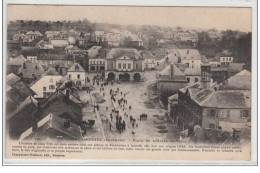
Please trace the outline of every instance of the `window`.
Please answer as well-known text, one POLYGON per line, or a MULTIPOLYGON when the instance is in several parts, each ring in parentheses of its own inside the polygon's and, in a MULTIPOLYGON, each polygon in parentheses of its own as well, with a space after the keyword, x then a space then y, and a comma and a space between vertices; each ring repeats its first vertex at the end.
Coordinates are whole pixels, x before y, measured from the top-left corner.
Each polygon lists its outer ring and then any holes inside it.
POLYGON ((249 111, 247 110, 241 110, 241 118, 248 118, 249 114, 249 111))
POLYGON ((113 70, 113 63, 111 63, 111 67, 113 70))
POLYGON ((123 65, 123 69, 126 69, 126 64, 124 63, 123 65))
POLYGON ((118 63, 118 69, 121 69, 121 63, 118 63))
POLYGON ((43 91, 46 91, 46 87, 43 87, 43 91))
POLYGON ((77 78, 80 79, 80 74, 79 75, 78 73, 77 78))
POLYGON ((97 63, 98 65, 98 60, 97 63))
POLYGON ((100 61, 100 64, 102 64, 102 61, 100 61))
POLYGON ((226 113, 226 118, 229 118, 230 116, 230 110, 227 110, 226 113))
POLYGON ((187 78, 187 80, 190 84, 190 78, 187 78))
POLYGON ((231 58, 229 58, 229 61, 231 61, 231 58))
POLYGON ((136 64, 136 69, 138 69, 138 64, 136 64))
POLYGON ((92 61, 90 61, 90 65, 92 65, 92 61))
POLYGON ((49 85, 49 89, 51 90, 55 89, 55 86, 53 85, 49 85))
POLYGON ((218 115, 218 111, 213 109, 209 109, 211 110, 207 110, 207 115, 209 118, 213 118, 218 117, 217 113, 218 115))
POLYGON ((209 128, 214 129, 215 128, 215 124, 209 124, 209 128))
POLYGON ((69 75, 69 80, 71 77, 71 75, 69 75))
POLYGON ((195 82, 198 82, 198 78, 195 78, 195 82))

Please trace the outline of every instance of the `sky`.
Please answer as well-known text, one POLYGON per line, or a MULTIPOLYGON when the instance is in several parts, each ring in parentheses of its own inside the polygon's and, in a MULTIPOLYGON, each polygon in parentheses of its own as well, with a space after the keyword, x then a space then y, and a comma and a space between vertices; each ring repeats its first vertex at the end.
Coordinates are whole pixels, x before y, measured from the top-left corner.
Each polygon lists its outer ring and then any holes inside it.
POLYGON ((77 6, 31 5, 8 5, 7 12, 7 20, 43 20, 48 21, 77 20, 81 20, 85 18, 92 22, 128 25, 153 25, 174 27, 179 26, 185 28, 208 29, 215 28, 221 30, 231 29, 232 30, 238 30, 246 32, 251 31, 252 23, 252 13, 251 8, 224 8, 202 7, 143 7, 109 6, 77 6))

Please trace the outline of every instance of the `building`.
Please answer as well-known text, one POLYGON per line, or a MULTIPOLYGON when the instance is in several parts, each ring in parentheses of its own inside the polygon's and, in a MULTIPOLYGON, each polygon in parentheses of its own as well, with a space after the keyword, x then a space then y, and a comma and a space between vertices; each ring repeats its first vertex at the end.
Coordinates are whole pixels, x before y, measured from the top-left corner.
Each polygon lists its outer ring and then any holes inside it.
POLYGON ((200 82, 201 78, 201 69, 197 68, 186 68, 184 71, 184 73, 189 84, 194 84, 192 83, 200 82))
POLYGON ((23 41, 24 40, 26 35, 24 34, 19 34, 17 33, 13 35, 13 40, 18 41, 23 41))
POLYGON ((173 64, 168 65, 165 69, 161 71, 157 77, 157 87, 159 94, 159 98, 163 105, 167 105, 168 99, 168 97, 173 95, 177 93, 180 88, 182 88, 188 84, 188 82, 184 73, 180 71, 181 70, 177 68, 175 64, 171 63, 173 64))
POLYGON ((229 66, 230 63, 233 63, 234 58, 233 57, 232 53, 227 50, 223 50, 223 51, 216 54, 215 59, 216 61, 220 63, 221 66, 229 66))
POLYGON ((42 66, 46 68, 51 67, 59 69, 61 67, 65 67, 61 69, 63 70, 61 72, 60 70, 58 71, 60 74, 64 74, 65 73, 64 69, 69 67, 74 63, 74 59, 72 55, 62 54, 40 54, 38 57, 37 62, 42 66))
POLYGON ((61 36, 61 35, 60 31, 46 31, 45 33, 45 37, 49 39, 58 38, 62 37, 61 36))
POLYGON ((196 46, 198 42, 198 36, 196 32, 192 31, 177 31, 179 32, 175 32, 174 37, 175 41, 180 44, 190 45, 191 46, 196 47, 196 46))
POLYGON ((55 140, 83 140, 82 133, 80 126, 73 123, 66 119, 62 118, 59 117, 51 113, 45 117, 37 123, 37 127, 35 128, 31 127, 21 134, 19 140, 29 140, 33 139, 39 141, 44 140, 42 141, 46 141, 46 139, 55 140))
POLYGON ((145 62, 145 69, 150 70, 154 70, 156 67, 156 57, 154 55, 153 56, 151 52, 145 50, 141 50, 143 51, 140 51, 141 57, 142 55, 145 61, 144 64, 145 62))
POLYGON ((60 79, 61 81, 62 77, 55 69, 50 67, 44 74, 42 74, 41 78, 40 78, 36 81, 35 81, 30 85, 30 89, 35 92, 34 98, 38 99, 39 98, 44 98, 48 97, 53 93, 55 92, 57 88, 56 84, 60 79))
POLYGON ((105 58, 107 54, 108 50, 106 49, 102 49, 102 47, 100 46, 93 46, 93 47, 89 49, 88 58, 89 56, 89 72, 100 72, 104 74, 105 72, 105 58))
POLYGON ((37 101, 32 97, 27 97, 25 101, 21 103, 17 109, 7 115, 6 119, 7 123, 7 131, 9 134, 10 138, 15 139, 19 139, 22 134, 27 130, 31 128, 36 129, 37 127, 37 123, 51 113, 55 116, 62 118, 69 119, 72 123, 76 124, 81 125, 82 121, 82 110, 81 112, 82 106, 76 103, 70 99, 71 94, 69 90, 65 90, 67 94, 65 94, 60 90, 58 90, 45 99, 41 101, 37 101))
POLYGON ((18 73, 18 71, 23 64, 24 62, 28 62, 26 58, 22 55, 17 56, 19 57, 13 58, 12 58, 8 61, 7 62, 7 74, 13 73, 16 74, 18 73))
POLYGON ((184 63, 187 64, 188 68, 200 68, 201 66, 202 61, 201 60, 201 56, 198 50, 196 49, 178 49, 178 56, 180 60, 179 64, 180 63, 184 63))
POLYGON ((27 58, 27 60, 33 63, 37 63, 37 56, 32 56, 28 55, 27 58))
POLYGON ((194 126, 198 125, 202 128, 211 128, 215 129, 226 130, 221 125, 223 121, 224 123, 229 122, 231 126, 233 122, 234 123, 246 123, 251 120, 250 116, 251 108, 251 73, 245 70, 230 78, 222 84, 212 84, 210 81, 210 66, 202 66, 202 71, 201 82, 193 84, 179 90, 178 94, 179 106, 179 112, 174 116, 177 116, 178 122, 176 122, 181 130, 189 129, 189 134, 193 133, 194 129, 194 126))
POLYGON ((66 50, 67 54, 73 54, 73 51, 76 51, 81 49, 79 48, 78 47, 71 44, 65 47, 65 52, 66 50))
POLYGON ((6 113, 8 114, 17 108, 28 96, 32 96, 33 94, 33 93, 25 84, 21 79, 21 78, 16 75, 12 73, 6 76, 6 85, 7 83, 6 90, 6 113))
POLYGON ((25 36, 23 41, 26 42, 31 42, 37 38, 40 37, 44 36, 38 31, 33 31, 35 30, 31 31, 28 31, 25 36))
POLYGON ((104 46, 109 47, 119 47, 121 38, 121 35, 120 34, 108 33, 107 33, 104 40, 104 46))
POLYGON ((143 79, 145 65, 144 67, 144 59, 136 49, 126 48, 112 48, 107 55, 105 61, 105 78, 108 80, 114 80, 119 81, 117 80, 124 81, 142 81, 143 79))
POLYGON ((22 78, 22 80, 28 83, 30 83, 40 78, 41 76, 44 72, 44 71, 43 67, 39 64, 38 63, 24 62, 22 66, 23 67, 19 67, 21 68, 19 69, 17 74, 22 78))
POLYGON ((69 43, 67 39, 65 38, 52 38, 54 39, 50 39, 50 44, 54 46, 54 48, 56 47, 60 48, 58 47, 65 47, 69 45, 69 43))
POLYGON ((43 40, 40 40, 37 44, 36 42, 36 47, 40 49, 41 50, 53 50, 54 48, 54 46, 48 42, 43 40))
POLYGON ((91 34, 90 39, 90 41, 93 42, 98 43, 102 43, 104 40, 105 36, 105 32, 103 31, 95 31, 91 34))
POLYGON ((85 87, 86 85, 86 74, 84 69, 80 64, 76 63, 75 63, 68 69, 67 73, 67 77, 75 84, 77 88, 81 89, 85 87))

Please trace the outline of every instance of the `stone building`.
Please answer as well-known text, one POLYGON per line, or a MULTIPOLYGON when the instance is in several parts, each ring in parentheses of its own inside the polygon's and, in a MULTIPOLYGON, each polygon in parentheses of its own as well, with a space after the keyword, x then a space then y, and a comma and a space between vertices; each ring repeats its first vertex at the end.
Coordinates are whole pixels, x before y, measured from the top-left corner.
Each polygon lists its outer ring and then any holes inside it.
POLYGON ((172 63, 173 64, 168 65, 165 69, 161 71, 157 77, 157 88, 159 92, 159 98, 165 106, 166 104, 167 106, 168 98, 168 97, 172 95, 177 93, 180 88, 182 88, 188 84, 188 82, 184 73, 180 71, 180 70, 176 65, 172 63))
POLYGON ((105 74, 105 78, 110 81, 110 80, 123 81, 143 81, 144 71, 145 66, 144 65, 144 59, 141 55, 136 49, 124 48, 112 48, 105 58, 105 70, 106 70, 105 74))

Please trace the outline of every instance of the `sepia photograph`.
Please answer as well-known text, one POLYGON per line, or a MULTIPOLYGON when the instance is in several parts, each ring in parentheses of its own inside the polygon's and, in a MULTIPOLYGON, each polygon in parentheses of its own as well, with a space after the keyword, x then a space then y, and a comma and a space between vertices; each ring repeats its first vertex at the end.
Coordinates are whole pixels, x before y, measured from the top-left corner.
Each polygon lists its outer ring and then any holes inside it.
POLYGON ((178 160, 191 161, 205 160, 210 161, 250 161, 252 157, 252 121, 257 115, 252 113, 253 106, 252 83, 252 7, 152 6, 108 6, 37 4, 6 4, 6 33, 4 61, 4 121, 5 159, 15 159, 18 164, 20 159, 99 160, 166 161, 170 163, 178 160))

